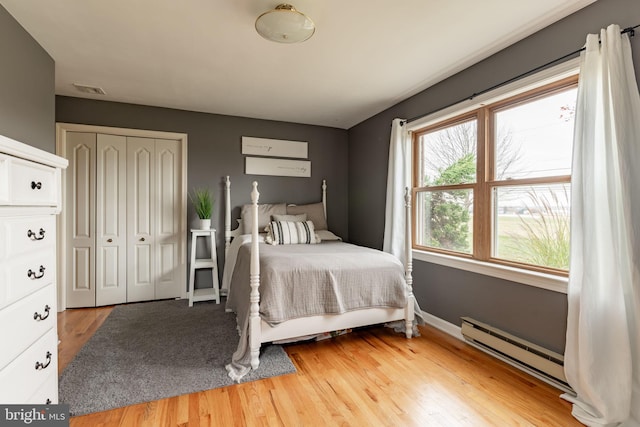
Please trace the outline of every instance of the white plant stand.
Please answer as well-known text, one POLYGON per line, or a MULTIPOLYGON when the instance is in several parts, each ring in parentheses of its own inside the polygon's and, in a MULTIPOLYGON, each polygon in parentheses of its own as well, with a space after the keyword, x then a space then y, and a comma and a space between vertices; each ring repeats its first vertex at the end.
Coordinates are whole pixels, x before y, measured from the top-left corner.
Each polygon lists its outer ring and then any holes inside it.
POLYGON ((220 297, 215 237, 216 229, 203 230, 199 229, 191 229, 191 257, 188 295, 189 293, 189 307, 192 307, 194 302, 215 300, 218 305, 220 302, 220 297), (195 273, 197 269, 211 269, 213 287, 209 288, 205 288, 195 289, 195 273), (200 237, 205 238, 209 237, 210 258, 197 258, 196 253, 197 241, 200 237))

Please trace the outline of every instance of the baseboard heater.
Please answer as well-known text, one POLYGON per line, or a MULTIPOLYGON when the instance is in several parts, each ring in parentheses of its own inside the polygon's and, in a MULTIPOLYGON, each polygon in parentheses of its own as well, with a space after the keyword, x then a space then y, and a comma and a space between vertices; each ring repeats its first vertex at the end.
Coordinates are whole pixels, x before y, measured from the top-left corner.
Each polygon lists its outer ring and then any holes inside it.
POLYGON ((468 317, 462 317, 462 335, 469 344, 494 356, 564 391, 572 393, 573 391, 567 383, 564 373, 564 359, 562 355, 532 343, 489 325, 468 317))

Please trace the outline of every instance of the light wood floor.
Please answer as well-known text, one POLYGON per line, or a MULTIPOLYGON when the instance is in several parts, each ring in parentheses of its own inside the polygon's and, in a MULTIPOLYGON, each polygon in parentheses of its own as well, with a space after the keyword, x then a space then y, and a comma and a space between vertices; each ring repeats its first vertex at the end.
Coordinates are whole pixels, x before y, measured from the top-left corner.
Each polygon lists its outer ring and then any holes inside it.
MULTIPOLYGON (((151 402, 73 418, 70 425, 95 427, 108 426, 357 426, 557 426, 568 427, 582 425, 571 417, 571 405, 559 398, 560 391, 431 327, 421 327, 422 336, 408 340, 384 327, 373 327, 323 342, 289 345, 286 350, 297 369, 297 373, 151 402)), ((111 312, 112 307, 90 309, 70 309, 58 315, 60 340, 60 373, 111 312)))

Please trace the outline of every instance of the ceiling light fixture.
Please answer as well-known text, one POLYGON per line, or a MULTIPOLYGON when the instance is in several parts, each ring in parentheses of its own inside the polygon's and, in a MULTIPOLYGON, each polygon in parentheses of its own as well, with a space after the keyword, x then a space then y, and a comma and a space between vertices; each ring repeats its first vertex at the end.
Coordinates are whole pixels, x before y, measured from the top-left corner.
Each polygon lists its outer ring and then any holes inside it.
POLYGON ((271 41, 282 43, 295 43, 302 42, 310 38, 315 33, 315 25, 312 20, 303 13, 298 11, 291 4, 279 4, 275 9, 265 12, 256 19, 255 26, 257 32, 264 38, 271 41))

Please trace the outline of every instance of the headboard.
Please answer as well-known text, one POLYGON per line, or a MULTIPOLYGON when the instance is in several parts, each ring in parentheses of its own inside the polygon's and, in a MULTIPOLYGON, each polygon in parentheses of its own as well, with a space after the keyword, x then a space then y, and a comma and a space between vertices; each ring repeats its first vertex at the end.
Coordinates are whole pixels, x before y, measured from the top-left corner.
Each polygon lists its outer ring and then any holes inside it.
MULTIPOLYGON (((248 234, 248 231, 242 231, 241 219, 238 219, 238 225, 233 231, 231 228, 231 200, 230 196, 231 192, 231 186, 230 177, 226 175, 225 180, 225 254, 232 239, 238 236, 243 232, 248 234)), ((326 180, 323 179, 322 184, 322 201, 325 220, 327 218, 326 201, 326 191, 327 187, 326 180)))

